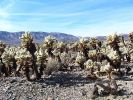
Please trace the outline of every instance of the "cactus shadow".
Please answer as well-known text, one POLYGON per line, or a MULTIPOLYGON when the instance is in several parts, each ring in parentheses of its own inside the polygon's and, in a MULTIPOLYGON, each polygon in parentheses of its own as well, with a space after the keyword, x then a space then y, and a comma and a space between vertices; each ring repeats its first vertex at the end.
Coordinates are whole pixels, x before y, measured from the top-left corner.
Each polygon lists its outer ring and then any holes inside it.
POLYGON ((56 73, 52 74, 49 78, 44 78, 38 81, 40 83, 44 83, 48 85, 57 85, 67 87, 76 85, 78 86, 82 85, 80 86, 94 82, 94 80, 91 80, 86 77, 82 76, 83 75, 79 75, 72 73, 66 73, 60 72, 62 73, 56 73))

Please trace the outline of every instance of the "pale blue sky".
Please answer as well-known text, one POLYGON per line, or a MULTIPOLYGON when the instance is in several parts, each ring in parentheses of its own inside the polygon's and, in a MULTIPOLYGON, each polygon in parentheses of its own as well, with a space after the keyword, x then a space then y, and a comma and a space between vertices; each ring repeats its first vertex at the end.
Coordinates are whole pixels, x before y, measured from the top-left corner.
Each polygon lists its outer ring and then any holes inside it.
POLYGON ((125 33, 132 32, 133 30, 133 0, 0 0, 0 30, 5 31, 9 31, 13 32, 18 31, 34 31, 55 32, 61 32, 74 35, 77 36, 88 36, 105 35, 110 34, 116 32, 121 33, 125 33))

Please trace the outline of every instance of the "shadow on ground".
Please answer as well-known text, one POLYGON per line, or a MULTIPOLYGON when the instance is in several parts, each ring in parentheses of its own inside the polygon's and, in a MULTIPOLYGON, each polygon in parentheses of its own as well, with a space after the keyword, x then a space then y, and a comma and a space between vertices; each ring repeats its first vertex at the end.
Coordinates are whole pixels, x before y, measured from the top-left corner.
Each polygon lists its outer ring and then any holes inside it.
POLYGON ((68 87, 66 86, 80 85, 78 84, 82 85, 94 82, 96 81, 92 80, 91 80, 86 77, 81 76, 83 75, 78 75, 74 73, 73 74, 71 73, 54 73, 56 74, 52 74, 49 78, 44 78, 40 80, 39 80, 36 82, 43 83, 44 83, 48 85, 55 85, 59 84, 59 86, 65 86, 68 87))

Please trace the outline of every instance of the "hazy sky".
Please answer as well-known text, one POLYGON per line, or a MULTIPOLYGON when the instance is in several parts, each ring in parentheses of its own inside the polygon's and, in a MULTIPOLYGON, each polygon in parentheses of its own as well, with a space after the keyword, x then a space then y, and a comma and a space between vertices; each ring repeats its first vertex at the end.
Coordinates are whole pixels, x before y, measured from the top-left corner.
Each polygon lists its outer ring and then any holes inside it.
POLYGON ((34 31, 55 32, 61 32, 69 34, 72 34, 76 36, 88 36, 105 35, 110 34, 115 32, 122 33, 127 33, 133 31, 133 0, 0 0, 0 30, 5 31, 12 31, 10 32, 19 31, 34 31))

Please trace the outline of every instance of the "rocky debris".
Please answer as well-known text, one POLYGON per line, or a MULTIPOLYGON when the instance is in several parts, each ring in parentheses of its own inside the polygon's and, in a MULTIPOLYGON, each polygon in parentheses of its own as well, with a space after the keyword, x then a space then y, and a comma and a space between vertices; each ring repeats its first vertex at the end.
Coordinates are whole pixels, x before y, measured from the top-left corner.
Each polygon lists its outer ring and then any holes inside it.
MULTIPOLYGON (((92 98, 96 100, 119 100, 124 100, 124 99, 128 100, 132 100, 133 96, 133 86, 132 80, 127 80, 129 81, 123 80, 117 80, 117 84, 119 85, 118 94, 116 95, 110 95, 108 96, 104 95, 100 95, 96 97, 92 97, 92 95, 94 84, 96 82, 86 79, 86 77, 84 75, 85 72, 83 71, 79 71, 75 72, 58 72, 54 73, 50 76, 46 78, 45 76, 42 77, 45 77, 37 81, 31 82, 30 82, 23 78, 19 77, 14 77, 0 78, 0 100, 91 100, 92 98)), ((103 78, 101 79, 106 81, 106 78, 102 77, 103 78)))

